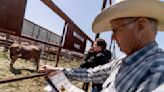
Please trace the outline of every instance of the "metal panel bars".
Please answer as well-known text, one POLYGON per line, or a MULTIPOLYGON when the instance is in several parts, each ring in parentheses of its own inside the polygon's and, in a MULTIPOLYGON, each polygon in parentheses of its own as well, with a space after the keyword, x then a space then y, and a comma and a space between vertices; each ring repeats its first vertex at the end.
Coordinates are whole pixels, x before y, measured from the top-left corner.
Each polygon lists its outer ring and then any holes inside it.
MULTIPOLYGON (((60 53, 62 47, 63 48, 61 45, 62 45, 61 42, 62 44, 64 33, 65 33, 64 29, 65 31, 65 27, 69 21, 70 24, 70 22, 74 24, 75 25, 73 21, 66 15, 63 13, 65 12, 63 12, 50 0, 40 0, 46 5, 56 13, 62 18, 65 20, 65 24, 63 29, 63 33, 60 45, 60 46, 47 42, 40 40, 32 38, 25 36, 19 36, 19 37, 34 41, 49 45, 54 46, 59 48, 58 54, 56 55, 58 55, 57 60, 56 67, 58 64, 59 57, 60 53)), ((15 78, 11 78, 0 80, 0 84, 3 83, 12 82, 20 80, 28 79, 36 77, 44 76, 47 74, 34 74, 36 75, 32 75, 23 77, 15 78)), ((91 38, 90 38, 82 31, 81 30, 79 27, 77 28, 82 32, 80 33, 84 34, 86 38, 92 42, 93 42, 91 38)))

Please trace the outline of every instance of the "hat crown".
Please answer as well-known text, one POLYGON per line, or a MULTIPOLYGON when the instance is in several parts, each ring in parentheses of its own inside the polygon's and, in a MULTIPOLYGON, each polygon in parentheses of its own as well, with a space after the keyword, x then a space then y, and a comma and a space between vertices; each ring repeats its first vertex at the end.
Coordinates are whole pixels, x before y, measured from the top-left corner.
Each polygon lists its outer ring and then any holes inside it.
POLYGON ((164 11, 164 0, 116 0, 116 2, 109 7, 103 10, 95 19, 92 25, 92 28, 95 33, 106 32, 104 31, 109 31, 111 30, 111 26, 110 22, 115 19, 129 17, 145 17, 152 18, 158 20, 158 27, 159 31, 164 31, 164 11))
POLYGON ((151 2, 158 2, 156 1, 162 2, 162 0, 121 0, 116 0, 114 4, 116 4, 124 1, 127 2, 138 2, 145 3, 145 1, 148 3, 151 2))

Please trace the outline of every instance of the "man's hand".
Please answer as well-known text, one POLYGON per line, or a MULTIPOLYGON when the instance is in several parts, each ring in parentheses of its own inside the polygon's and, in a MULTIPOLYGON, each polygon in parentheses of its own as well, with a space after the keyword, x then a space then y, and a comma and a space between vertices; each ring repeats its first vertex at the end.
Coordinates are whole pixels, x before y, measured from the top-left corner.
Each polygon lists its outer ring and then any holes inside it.
POLYGON ((53 67, 48 65, 44 65, 40 67, 39 70, 40 73, 45 73, 49 74, 53 72, 62 71, 63 69, 64 68, 53 67))

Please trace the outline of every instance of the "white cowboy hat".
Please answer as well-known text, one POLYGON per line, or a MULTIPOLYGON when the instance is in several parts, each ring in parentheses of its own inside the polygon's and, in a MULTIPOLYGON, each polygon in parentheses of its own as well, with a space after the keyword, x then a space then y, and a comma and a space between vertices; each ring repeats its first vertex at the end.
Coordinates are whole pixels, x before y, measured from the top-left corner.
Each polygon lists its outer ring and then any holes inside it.
POLYGON ((111 26, 110 22, 115 19, 127 17, 147 17, 152 18, 158 20, 159 24, 158 25, 158 30, 163 31, 164 31, 164 2, 163 2, 159 0, 116 0, 117 3, 102 11, 95 19, 92 25, 92 28, 93 32, 98 33, 102 32, 109 31, 111 30, 111 26))

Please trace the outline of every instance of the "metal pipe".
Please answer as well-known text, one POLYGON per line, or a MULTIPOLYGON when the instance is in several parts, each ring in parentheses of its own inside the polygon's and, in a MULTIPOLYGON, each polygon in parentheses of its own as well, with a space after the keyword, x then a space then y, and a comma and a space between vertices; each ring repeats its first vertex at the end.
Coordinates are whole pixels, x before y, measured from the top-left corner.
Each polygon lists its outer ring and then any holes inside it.
POLYGON ((27 76, 16 78, 4 79, 0 80, 0 84, 5 83, 13 82, 16 81, 28 79, 38 77, 46 76, 48 74, 44 73, 41 73, 43 74, 38 74, 27 76))
MULTIPOLYGON (((60 41, 60 46, 61 46, 63 42, 63 38, 65 33, 67 23, 66 20, 63 28, 63 32, 62 37, 60 41)), ((60 47, 58 50, 57 57, 57 61, 55 66, 57 67, 58 65, 60 55, 61 49, 60 47)))
POLYGON ((31 40, 42 43, 46 44, 57 47, 62 48, 64 47, 62 47, 57 45, 47 42, 35 39, 30 37, 24 36, 19 36, 26 39, 31 40))
POLYGON ((68 22, 72 22, 75 26, 76 25, 76 26, 82 33, 83 34, 84 34, 86 38, 92 42, 93 42, 91 38, 86 35, 76 24, 64 13, 56 4, 54 4, 52 0, 41 0, 42 2, 54 12, 57 14, 68 23, 68 22))
POLYGON ((112 0, 110 0, 109 4, 112 5, 112 0))
MULTIPOLYGON (((101 10, 102 11, 106 6, 107 0, 103 0, 103 4, 101 10)), ((100 34, 101 33, 97 33, 95 37, 95 39, 99 38, 100 34)))
POLYGON ((101 10, 103 10, 106 6, 107 0, 103 0, 103 4, 101 10))

